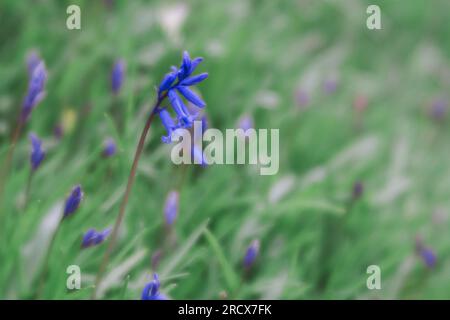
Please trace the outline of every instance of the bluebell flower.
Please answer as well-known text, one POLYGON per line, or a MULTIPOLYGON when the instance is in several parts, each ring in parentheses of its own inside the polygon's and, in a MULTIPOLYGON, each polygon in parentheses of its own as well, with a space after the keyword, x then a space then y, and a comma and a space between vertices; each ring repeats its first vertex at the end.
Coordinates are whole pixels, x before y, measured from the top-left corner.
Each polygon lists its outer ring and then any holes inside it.
POLYGON ((243 262, 244 268, 248 270, 253 266, 256 259, 259 253, 260 244, 259 240, 253 240, 250 245, 247 249, 243 262))
POLYGON ((436 121, 440 121, 444 120, 446 115, 448 106, 448 102, 445 98, 441 97, 436 99, 431 103, 431 104, 429 112, 431 118, 436 121))
POLYGON ((33 171, 37 170, 40 165, 42 161, 45 157, 45 153, 43 149, 42 148, 42 141, 33 133, 32 132, 29 136, 31 143, 31 150, 30 159, 31 167, 33 171))
POLYGON ((364 191, 364 184, 363 186, 362 182, 359 181, 354 183, 353 188, 352 196, 354 200, 359 199, 362 195, 364 191))
POLYGON ((160 282, 157 274, 155 272, 153 276, 154 279, 145 286, 142 292, 141 299, 144 300, 168 300, 168 299, 164 294, 160 293, 159 289, 160 287, 160 282))
POLYGON ((114 65, 111 74, 111 86, 112 92, 116 95, 119 93, 123 83, 125 75, 125 64, 124 60, 120 59, 114 63, 114 65))
POLYGON ((424 263, 426 267, 431 268, 433 268, 436 264, 437 260, 437 256, 436 255, 432 249, 425 246, 421 237, 417 235, 416 240, 416 252, 420 257, 424 263))
POLYGON ((46 83, 47 77, 47 71, 44 62, 40 61, 38 65, 34 67, 32 74, 29 80, 27 93, 23 101, 22 108, 21 117, 21 121, 25 122, 28 118, 32 111, 37 105, 45 96, 44 88, 46 83))
POLYGON ((83 237, 81 247, 84 248, 95 246, 101 243, 107 238, 110 233, 112 229, 111 228, 107 228, 104 230, 99 232, 94 229, 89 229, 85 234, 83 237))
POLYGON ((190 112, 182 98, 183 97, 189 102, 200 108, 204 108, 206 104, 194 91, 189 88, 201 82, 207 78, 209 74, 205 73, 196 75, 192 75, 198 65, 203 59, 199 58, 191 59, 188 52, 184 51, 181 64, 179 68, 173 66, 170 73, 166 74, 159 86, 158 91, 159 98, 162 99, 167 96, 172 107, 176 115, 177 121, 167 119, 170 118, 169 112, 162 112, 161 110, 157 110, 163 120, 163 124, 168 132, 167 136, 162 138, 164 143, 171 143, 171 133, 178 128, 187 128, 191 127, 198 114, 190 112))
POLYGON ((104 141, 103 151, 102 153, 104 157, 110 157, 116 154, 117 150, 117 147, 115 142, 114 139, 110 138, 109 138, 104 141))
POLYGON ((67 199, 66 200, 63 214, 64 218, 69 216, 75 212, 78 208, 80 203, 83 198, 83 192, 80 185, 76 185, 72 190, 71 193, 67 199))
POLYGON ((179 192, 175 190, 171 190, 167 196, 164 207, 164 215, 167 226, 171 226, 174 222, 178 214, 179 206, 179 192))
POLYGON ((419 254, 421 257, 424 263, 428 268, 432 268, 436 265, 437 259, 436 255, 431 248, 423 247, 419 252, 419 254))

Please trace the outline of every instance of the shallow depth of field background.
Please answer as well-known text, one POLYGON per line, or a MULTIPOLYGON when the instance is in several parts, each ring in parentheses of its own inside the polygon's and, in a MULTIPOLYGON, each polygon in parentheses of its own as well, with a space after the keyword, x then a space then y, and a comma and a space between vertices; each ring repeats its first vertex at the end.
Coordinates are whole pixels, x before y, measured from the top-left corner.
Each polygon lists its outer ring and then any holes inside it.
MULTIPOLYGON (((158 269, 164 293, 175 299, 217 299, 227 294, 228 298, 303 299, 450 298, 450 260, 449 205, 450 201, 449 130, 447 114, 434 119, 430 110, 437 99, 447 99, 450 86, 450 3, 446 1, 373 1, 381 6, 383 31, 370 31, 366 27, 368 1, 205 1, 4 1, 0 2, 0 157, 3 161, 27 85, 26 54, 33 49, 38 51, 48 67, 47 97, 34 111, 18 145, 6 189, 3 207, 8 218, 3 228, 0 264, 0 298, 31 299, 36 289, 36 277, 63 200, 75 184, 82 184, 86 196, 78 212, 65 222, 50 259, 49 272, 42 299, 88 299, 105 245, 80 251, 81 235, 91 227, 102 228, 113 225, 139 136, 155 96, 154 88, 172 65, 179 65, 183 49, 206 59, 198 71, 209 71, 209 78, 197 87, 207 103, 206 111, 212 128, 235 128, 241 115, 252 115, 256 128, 280 128, 280 170, 276 176, 260 176, 256 167, 250 165, 189 167, 181 192, 175 244, 167 248, 158 269), (33 180, 30 204, 24 211, 21 204, 29 171, 29 142, 27 136, 31 130, 43 138, 47 156, 33 180), (243 253, 253 238, 261 241, 261 252, 252 274, 241 282, 243 253), (124 87, 116 99, 110 92, 110 72, 115 59, 123 58, 127 65, 124 87), (82 30, 69 31, 66 27, 66 6, 76 3, 82 7, 82 30), (437 266, 429 269, 415 252, 416 235, 437 255, 437 266), (71 292, 66 289, 67 265, 80 265, 83 289, 71 292), (382 271, 382 290, 368 290, 366 268, 375 263, 382 271), (120 146, 117 155, 106 160, 100 156, 104 139, 112 136, 120 146), (353 186, 358 180, 364 184, 364 194, 350 205, 353 186), (60 142, 53 137, 55 125, 63 124, 65 133, 60 142), (336 91, 328 89, 336 82, 336 91)), ((152 125, 117 245, 110 263, 101 297, 107 299, 138 299, 145 284, 152 278, 151 257, 164 243, 163 203, 166 195, 181 179, 182 168, 170 163, 170 148, 159 140, 164 131, 159 120, 152 125)))

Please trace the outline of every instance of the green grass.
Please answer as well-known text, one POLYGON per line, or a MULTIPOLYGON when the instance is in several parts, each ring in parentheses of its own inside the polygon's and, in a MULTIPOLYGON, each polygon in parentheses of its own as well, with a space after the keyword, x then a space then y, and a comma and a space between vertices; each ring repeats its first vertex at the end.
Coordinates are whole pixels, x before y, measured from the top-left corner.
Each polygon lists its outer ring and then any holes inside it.
MULTIPOLYGON (((450 254, 449 218, 450 157, 448 118, 438 125, 427 116, 426 108, 435 97, 449 94, 450 8, 448 1, 377 1, 382 11, 382 31, 369 31, 366 27, 366 8, 370 1, 186 1, 186 20, 174 34, 162 27, 170 21, 160 10, 178 4, 171 1, 118 1, 111 11, 98 1, 10 1, 0 3, 0 161, 4 159, 27 84, 25 58, 30 49, 38 49, 48 68, 47 96, 33 113, 18 143, 6 185, 0 249, 0 298, 26 299, 35 297, 37 279, 54 218, 71 188, 80 182, 86 197, 76 215, 64 222, 49 261, 49 271, 42 299, 89 299, 105 245, 80 251, 81 237, 88 228, 113 226, 139 136, 155 96, 154 88, 171 65, 178 64, 183 50, 205 58, 198 71, 209 71, 209 78, 198 87, 205 101, 211 128, 234 128, 239 117, 247 112, 253 116, 256 128, 280 128, 280 170, 276 176, 261 176, 254 166, 188 166, 180 198, 180 212, 175 227, 176 242, 166 247, 159 268, 163 292, 175 299, 217 299, 224 290, 230 298, 285 299, 449 298, 450 254), (26 135, 32 131, 42 137, 48 154, 32 182, 30 202, 25 211, 20 205, 29 171, 29 142, 26 135), (114 60, 122 56, 128 65, 124 88, 115 100, 110 93, 109 75, 114 60), (439 263, 430 271, 414 253, 414 237, 422 234, 425 243, 437 253, 439 263), (261 240, 260 256, 251 276, 243 277, 242 260, 246 247, 255 237, 261 240), (66 30, 66 6, 77 2, 82 9, 82 30, 66 30), (66 291, 66 267, 73 264, 81 266, 82 290, 66 291), (366 289, 366 268, 375 263, 382 270, 382 291, 366 289), (369 98, 361 130, 355 130, 353 100, 359 94, 369 98), (58 143, 53 137, 53 127, 67 117, 70 112, 77 116, 72 128, 58 143), (118 142, 119 154, 106 160, 101 157, 102 141, 110 135, 118 142), (329 96, 322 91, 322 82, 333 73, 339 76, 338 90, 329 96), (310 92, 310 104, 302 110, 295 101, 295 92, 300 86, 310 92), (365 194, 348 210, 354 181, 363 181, 365 194), (290 186, 280 199, 269 201, 274 189, 281 180, 290 186), (276 108, 265 107, 267 92, 276 96, 276 108), (437 210, 442 221, 436 222, 437 210)), ((164 242, 163 206, 166 193, 180 181, 183 170, 170 162, 170 148, 160 142, 163 126, 156 120, 150 131, 118 241, 107 270, 102 299, 139 299, 141 290, 152 277, 151 258, 164 242)))

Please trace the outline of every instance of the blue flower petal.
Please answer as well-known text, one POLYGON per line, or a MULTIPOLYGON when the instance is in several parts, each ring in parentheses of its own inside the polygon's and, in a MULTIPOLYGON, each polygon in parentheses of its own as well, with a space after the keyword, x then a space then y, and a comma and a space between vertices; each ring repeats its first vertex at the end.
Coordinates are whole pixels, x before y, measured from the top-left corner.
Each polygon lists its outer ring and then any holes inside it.
POLYGON ((187 87, 183 86, 177 86, 177 90, 189 101, 195 105, 201 108, 205 107, 206 105, 206 103, 198 96, 191 90, 187 87))
POLYGON ((187 78, 180 82, 180 85, 185 86, 191 86, 199 83, 204 80, 208 77, 208 73, 203 73, 198 75, 197 75, 187 78))

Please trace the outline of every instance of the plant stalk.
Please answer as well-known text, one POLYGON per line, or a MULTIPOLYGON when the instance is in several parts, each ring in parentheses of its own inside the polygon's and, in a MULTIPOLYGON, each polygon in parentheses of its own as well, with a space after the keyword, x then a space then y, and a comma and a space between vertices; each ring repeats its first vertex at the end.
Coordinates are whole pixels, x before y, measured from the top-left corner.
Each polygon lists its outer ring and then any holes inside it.
POLYGON ((120 206, 119 213, 117 217, 110 237, 109 238, 108 245, 100 265, 100 267, 96 277, 94 290, 91 299, 96 299, 99 286, 100 286, 103 276, 105 270, 116 241, 119 229, 125 215, 125 211, 136 175, 138 163, 143 150, 146 138, 151 124, 154 118, 157 109, 168 94, 164 94, 159 96, 155 104, 152 109, 150 116, 148 117, 144 128, 141 134, 135 154, 133 162, 128 179, 127 186, 120 206))

